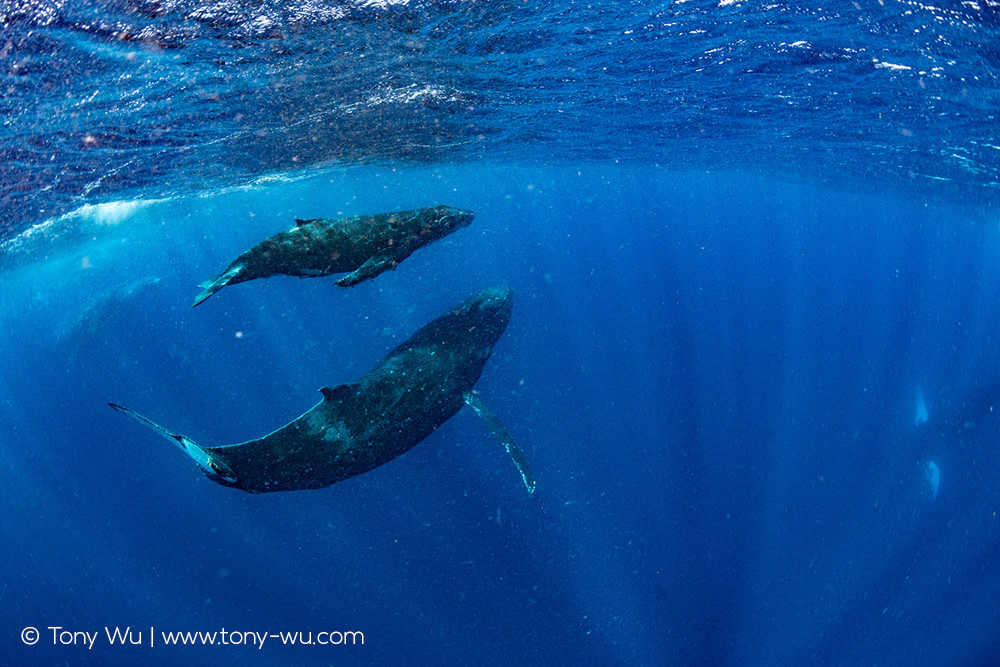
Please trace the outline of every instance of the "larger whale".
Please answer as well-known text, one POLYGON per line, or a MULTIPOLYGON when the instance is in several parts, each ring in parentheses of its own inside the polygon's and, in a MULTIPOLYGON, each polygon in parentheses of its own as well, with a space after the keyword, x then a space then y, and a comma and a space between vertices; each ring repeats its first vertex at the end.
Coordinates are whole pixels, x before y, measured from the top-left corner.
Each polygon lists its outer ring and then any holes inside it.
POLYGON ((317 489, 372 470, 408 452, 467 404, 482 418, 512 457, 530 493, 536 486, 524 455, 500 420, 488 409, 473 389, 496 343, 506 328, 512 311, 512 293, 508 287, 496 287, 479 292, 425 326, 391 352, 357 382, 322 388, 322 400, 302 416, 264 437, 239 444, 203 448, 184 435, 173 433, 130 409, 113 403, 108 404, 167 437, 198 463, 208 477, 219 484, 253 493, 317 489))
POLYGON ((337 285, 347 287, 372 278, 395 267, 419 248, 442 238, 471 223, 475 215, 471 211, 445 206, 435 206, 426 208, 398 212, 327 219, 297 219, 295 227, 278 233, 239 255, 222 273, 200 285, 203 291, 196 297, 192 307, 199 305, 225 286, 278 275, 312 277, 351 272, 337 281, 337 285))

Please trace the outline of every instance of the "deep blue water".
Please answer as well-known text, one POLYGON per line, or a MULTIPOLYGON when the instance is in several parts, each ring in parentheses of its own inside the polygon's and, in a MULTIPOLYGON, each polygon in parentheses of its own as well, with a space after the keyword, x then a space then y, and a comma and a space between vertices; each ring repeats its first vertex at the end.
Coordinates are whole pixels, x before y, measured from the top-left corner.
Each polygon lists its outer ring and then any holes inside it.
POLYGON ((0 663, 50 665, 332 664, 727 665, 1000 665, 1000 235, 996 3, 835 3, 823 6, 744 2, 617 3, 279 2, 0 2, 0 60, 6 68, 0 167, 0 489, 0 663), (319 387, 355 380, 412 332, 475 291, 498 283, 514 288, 514 316, 476 388, 522 446, 539 484, 529 497, 508 457, 475 415, 465 409, 409 453, 367 474, 315 491, 252 495, 214 484, 169 443, 105 406, 119 401, 206 446, 239 442, 268 433, 317 403, 319 387), (392 211, 442 203, 475 210, 476 221, 374 280, 343 290, 330 279, 272 278, 229 287, 193 311, 195 287, 253 244, 300 219, 392 211), (161 632, 362 631, 364 646, 165 646, 161 632), (156 646, 109 646, 107 628, 155 629, 156 646), (101 633, 93 646, 53 646, 51 627, 101 633), (21 642, 28 625, 42 630, 37 646, 21 642), (921 396, 928 421, 915 424, 921 396))

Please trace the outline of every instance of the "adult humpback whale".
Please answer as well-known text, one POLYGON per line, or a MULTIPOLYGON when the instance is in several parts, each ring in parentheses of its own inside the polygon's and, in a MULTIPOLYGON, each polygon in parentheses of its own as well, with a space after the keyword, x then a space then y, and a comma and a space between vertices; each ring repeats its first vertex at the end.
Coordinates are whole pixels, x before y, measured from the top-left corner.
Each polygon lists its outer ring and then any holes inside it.
POLYGON ((110 406, 131 416, 170 439, 197 462, 208 477, 217 483, 256 493, 320 488, 371 470, 399 456, 415 446, 467 404, 481 417, 514 460, 530 493, 536 487, 525 457, 499 420, 472 390, 495 344, 507 326, 512 310, 512 293, 508 287, 495 287, 475 294, 449 312, 426 325, 381 360, 372 370, 354 383, 322 388, 323 400, 299 418, 264 437, 239 444, 216 447, 201 447, 183 435, 173 433, 129 409, 111 402, 110 406))
POLYGON ((472 212, 447 206, 437 206, 399 212, 328 219, 296 219, 296 227, 278 233, 238 256, 220 275, 199 285, 203 289, 192 305, 197 306, 226 285, 279 275, 314 277, 347 272, 351 273, 337 281, 337 285, 347 287, 375 277, 385 271, 393 269, 416 250, 470 224, 474 217, 472 212))

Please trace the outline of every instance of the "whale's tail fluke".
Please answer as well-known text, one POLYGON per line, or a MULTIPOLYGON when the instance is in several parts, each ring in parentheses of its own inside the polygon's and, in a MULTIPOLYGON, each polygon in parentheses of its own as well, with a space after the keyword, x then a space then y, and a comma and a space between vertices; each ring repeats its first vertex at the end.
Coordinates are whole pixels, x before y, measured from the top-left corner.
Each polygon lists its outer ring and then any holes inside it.
POLYGON ((195 461, 210 479, 224 485, 233 486, 237 484, 237 477, 228 465, 211 452, 207 450, 183 435, 173 433, 151 420, 128 408, 114 403, 107 404, 115 410, 126 414, 168 439, 195 461))
POLYGON ((197 295, 191 307, 196 307, 232 281, 243 269, 243 265, 241 264, 232 267, 218 276, 208 281, 203 282, 199 286, 203 291, 197 295))

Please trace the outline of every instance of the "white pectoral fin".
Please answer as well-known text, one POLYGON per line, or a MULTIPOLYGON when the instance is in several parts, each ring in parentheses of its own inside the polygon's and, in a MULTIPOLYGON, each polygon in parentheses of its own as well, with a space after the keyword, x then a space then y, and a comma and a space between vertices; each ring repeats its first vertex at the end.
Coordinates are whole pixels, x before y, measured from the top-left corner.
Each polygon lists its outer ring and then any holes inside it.
POLYGON ((466 403, 484 422, 494 436, 501 442, 519 470, 525 485, 529 493, 533 493, 536 485, 529 466, 523 452, 497 416, 491 412, 479 397, 470 391, 465 394, 464 398, 466 403))
POLYGON ((197 463, 202 470, 213 479, 219 478, 232 484, 236 484, 236 476, 226 463, 220 460, 211 453, 184 435, 173 433, 165 428, 140 414, 126 407, 113 403, 107 404, 117 411, 126 414, 169 440, 197 463))

